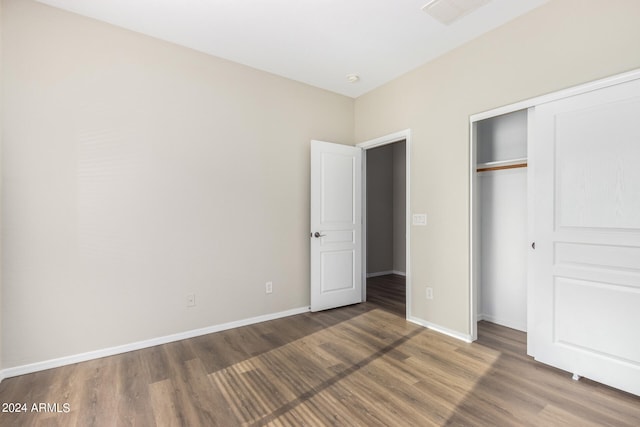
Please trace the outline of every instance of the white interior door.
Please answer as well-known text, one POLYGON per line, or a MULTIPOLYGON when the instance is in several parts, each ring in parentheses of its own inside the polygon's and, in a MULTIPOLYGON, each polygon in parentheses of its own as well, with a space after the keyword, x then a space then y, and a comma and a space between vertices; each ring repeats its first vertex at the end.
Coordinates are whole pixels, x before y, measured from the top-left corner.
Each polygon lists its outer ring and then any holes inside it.
POLYGON ((312 312, 362 302, 362 235, 361 224, 362 210, 361 191, 362 169, 362 148, 317 141, 311 141, 311 306, 312 312))
POLYGON ((640 395, 640 256, 640 79, 541 105, 535 108, 533 120, 533 139, 530 144, 533 171, 535 250, 531 252, 532 277, 529 290, 529 353, 540 361, 635 394, 640 395))

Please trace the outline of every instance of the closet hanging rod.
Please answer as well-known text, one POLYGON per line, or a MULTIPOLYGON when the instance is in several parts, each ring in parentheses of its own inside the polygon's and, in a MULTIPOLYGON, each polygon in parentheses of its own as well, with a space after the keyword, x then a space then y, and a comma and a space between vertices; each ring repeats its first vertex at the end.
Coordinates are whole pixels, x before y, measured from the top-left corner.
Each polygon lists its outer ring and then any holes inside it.
POLYGON ((500 170, 511 169, 519 168, 523 168, 527 167, 527 163, 525 163, 527 162, 521 163, 506 165, 490 166, 477 168, 477 172, 483 172, 500 170))

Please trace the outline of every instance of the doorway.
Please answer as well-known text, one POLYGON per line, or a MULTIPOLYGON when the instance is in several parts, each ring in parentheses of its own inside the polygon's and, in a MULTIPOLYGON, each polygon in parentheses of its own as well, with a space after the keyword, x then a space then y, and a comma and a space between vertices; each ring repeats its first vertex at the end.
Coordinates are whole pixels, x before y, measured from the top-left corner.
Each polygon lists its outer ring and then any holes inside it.
POLYGON ((410 154, 410 130, 400 132, 357 145, 364 149, 363 176, 363 278, 363 301, 367 301, 367 279, 387 276, 396 277, 395 281, 404 280, 405 294, 405 317, 410 318, 410 258, 409 254, 410 242, 408 215, 410 211, 410 187, 409 176, 410 154))

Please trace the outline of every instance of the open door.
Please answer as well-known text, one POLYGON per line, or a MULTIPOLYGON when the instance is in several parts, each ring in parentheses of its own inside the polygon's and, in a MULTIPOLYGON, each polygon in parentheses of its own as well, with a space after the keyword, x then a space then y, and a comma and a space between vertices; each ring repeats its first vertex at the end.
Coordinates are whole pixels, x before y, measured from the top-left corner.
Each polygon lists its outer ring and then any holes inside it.
POLYGON ((640 341, 637 334, 640 321, 640 165, 640 79, 535 106, 533 122, 534 139, 530 145, 533 169, 535 246, 532 243, 532 280, 530 284, 529 353, 540 361, 597 381, 640 396, 640 341))
POLYGON ((311 274, 311 311, 318 311, 362 302, 362 201, 361 192, 362 170, 362 148, 318 141, 311 141, 311 212, 310 216, 311 232, 311 260, 310 264, 311 274))

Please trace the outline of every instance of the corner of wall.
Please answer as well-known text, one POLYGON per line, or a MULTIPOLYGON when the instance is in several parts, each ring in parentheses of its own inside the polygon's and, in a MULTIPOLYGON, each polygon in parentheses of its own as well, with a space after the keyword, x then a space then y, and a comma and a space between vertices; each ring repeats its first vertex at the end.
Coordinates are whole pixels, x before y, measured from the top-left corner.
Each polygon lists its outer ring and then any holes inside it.
POLYGON ((308 161, 309 140, 314 138, 351 144, 354 132, 354 99, 84 17, 34 1, 2 1, 4 113, 4 153, 3 260, 17 274, 3 277, 2 374, 10 378, 15 368, 202 328, 308 306, 308 161), (273 279, 274 293, 268 296, 255 285, 273 279), (198 306, 186 309, 184 298, 186 293, 197 295, 198 306), (243 214, 257 209, 262 213, 257 221, 247 221, 243 214), (26 259, 18 248, 26 239, 30 241, 30 252, 26 259), (31 156, 44 146, 52 149, 54 156, 31 156), (28 203, 14 202, 13 194, 27 195, 28 203), (63 327, 81 320, 83 328, 63 327), (45 326, 60 333, 40 333, 45 326), (35 119, 39 126, 24 126, 35 119), (229 156, 243 160, 229 162, 229 156))

